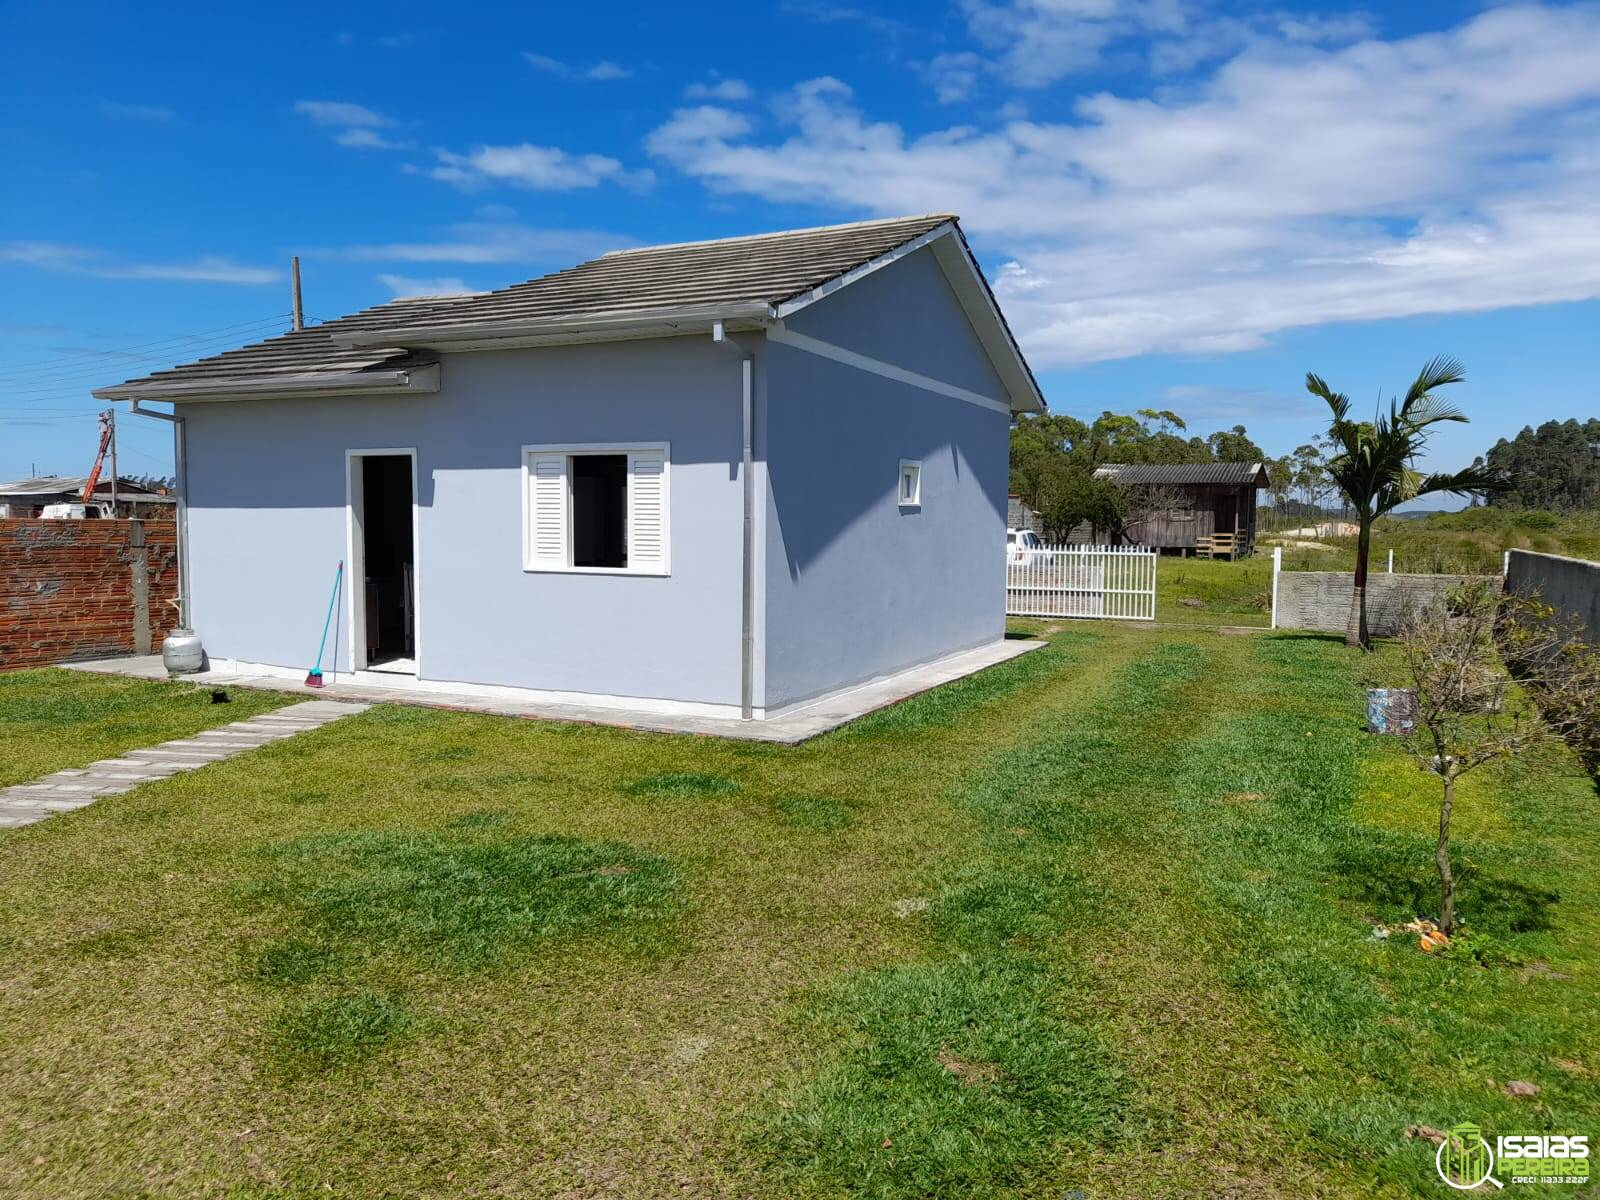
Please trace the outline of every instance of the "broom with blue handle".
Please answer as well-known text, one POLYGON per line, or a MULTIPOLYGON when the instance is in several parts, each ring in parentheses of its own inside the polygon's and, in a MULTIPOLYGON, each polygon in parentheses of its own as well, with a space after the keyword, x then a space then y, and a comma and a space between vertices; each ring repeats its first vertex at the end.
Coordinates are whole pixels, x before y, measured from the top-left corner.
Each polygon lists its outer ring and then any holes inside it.
POLYGON ((323 675, 320 664, 325 648, 326 640, 336 605, 342 577, 343 564, 342 560, 337 564, 334 582, 316 661, 305 680, 305 687, 320 688, 324 686, 323 675))

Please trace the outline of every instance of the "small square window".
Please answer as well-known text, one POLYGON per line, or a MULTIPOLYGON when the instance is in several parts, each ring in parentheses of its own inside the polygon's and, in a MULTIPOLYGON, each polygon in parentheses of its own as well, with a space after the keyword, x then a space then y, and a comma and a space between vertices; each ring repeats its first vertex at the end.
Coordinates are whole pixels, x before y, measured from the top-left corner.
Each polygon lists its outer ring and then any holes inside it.
POLYGON ((920 507, 920 482, 921 466, 920 462, 902 460, 900 464, 898 495, 898 502, 901 507, 920 507))

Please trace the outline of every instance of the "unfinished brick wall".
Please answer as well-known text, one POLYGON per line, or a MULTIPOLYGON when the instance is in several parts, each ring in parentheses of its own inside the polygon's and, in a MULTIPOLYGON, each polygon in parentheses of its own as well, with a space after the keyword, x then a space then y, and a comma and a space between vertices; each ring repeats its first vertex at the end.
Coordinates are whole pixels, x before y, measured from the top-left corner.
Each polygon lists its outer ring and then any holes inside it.
POLYGON ((177 570, 175 524, 169 521, 0 519, 0 669, 13 668, 158 650, 166 633, 176 625, 177 570))

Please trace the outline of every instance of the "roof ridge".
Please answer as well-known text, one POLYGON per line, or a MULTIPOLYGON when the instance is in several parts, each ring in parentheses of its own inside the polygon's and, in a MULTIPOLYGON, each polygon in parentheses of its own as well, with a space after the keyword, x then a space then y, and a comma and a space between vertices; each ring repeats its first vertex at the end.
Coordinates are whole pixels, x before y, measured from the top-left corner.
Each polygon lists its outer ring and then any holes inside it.
POLYGON ((822 233, 923 220, 955 221, 959 219, 955 213, 922 213, 795 229, 781 230, 729 237, 660 244, 607 251, 597 259, 587 260, 591 262, 622 256, 666 250, 746 242, 770 238, 822 233))

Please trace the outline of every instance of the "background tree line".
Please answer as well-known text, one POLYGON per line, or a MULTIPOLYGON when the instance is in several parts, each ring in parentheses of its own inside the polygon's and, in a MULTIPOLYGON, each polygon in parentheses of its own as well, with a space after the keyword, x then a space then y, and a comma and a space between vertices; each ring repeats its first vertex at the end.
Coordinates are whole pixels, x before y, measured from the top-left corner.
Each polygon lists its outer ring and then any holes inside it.
POLYGON ((1503 472, 1511 480, 1510 490, 1488 497, 1489 506, 1569 512, 1600 507, 1600 419, 1591 418, 1581 423, 1575 419, 1546 422, 1537 428, 1525 427, 1513 440, 1501 439, 1474 464, 1503 472))
POLYGON ((1040 515, 1046 541, 1065 541, 1076 526, 1088 525, 1096 542, 1122 541, 1128 524, 1144 513, 1176 510, 1188 505, 1186 496, 1166 489, 1136 488, 1093 477, 1095 469, 1106 464, 1190 464, 1220 462, 1266 462, 1266 457, 1241 424, 1203 437, 1188 434, 1187 422, 1169 410, 1142 409, 1133 416, 1106 412, 1090 423, 1067 415, 1047 414, 1021 419, 1011 431, 1011 490, 1040 515))

